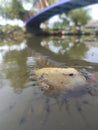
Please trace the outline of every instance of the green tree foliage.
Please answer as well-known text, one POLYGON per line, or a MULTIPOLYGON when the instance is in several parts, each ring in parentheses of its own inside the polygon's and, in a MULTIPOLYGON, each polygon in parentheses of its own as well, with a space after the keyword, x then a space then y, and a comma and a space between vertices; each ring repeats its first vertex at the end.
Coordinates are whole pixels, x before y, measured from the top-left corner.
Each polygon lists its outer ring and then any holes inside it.
POLYGON ((58 26, 59 27, 62 29, 68 29, 69 28, 71 23, 75 24, 74 25, 74 26, 78 26, 78 25, 82 26, 86 24, 91 18, 89 14, 89 10, 88 9, 84 9, 83 8, 79 9, 76 9, 69 12, 64 13, 59 15, 60 23, 59 21, 55 23, 54 24, 54 28, 58 28, 59 30, 58 26))
POLYGON ((14 0, 16 1, 13 0, 12 1, 9 5, 5 7, 6 17, 11 19, 15 19, 15 18, 19 19, 23 19, 23 17, 25 13, 25 11, 20 0, 14 0))
POLYGON ((4 17, 5 15, 5 11, 4 2, 2 1, 0 1, 0 16, 4 17), (2 5, 2 3, 3 3, 3 4, 2 5))
POLYGON ((70 24, 70 18, 66 15, 68 14, 62 13, 64 14, 60 14, 59 16, 60 20, 61 18, 62 24, 63 29, 68 27, 70 24))
POLYGON ((70 17, 71 20, 74 24, 76 27, 79 23, 81 25, 85 25, 88 21, 88 20, 92 19, 91 18, 88 11, 90 10, 79 8, 81 9, 76 9, 71 11, 67 13, 67 16, 70 17))
POLYGON ((21 2, 19 0, 15 0, 14 2, 13 0, 11 4, 8 8, 8 17, 12 19, 15 18, 22 19, 25 12, 24 8, 22 6, 21 2))
POLYGON ((3 9, 0 5, 0 15, 3 16, 3 9))

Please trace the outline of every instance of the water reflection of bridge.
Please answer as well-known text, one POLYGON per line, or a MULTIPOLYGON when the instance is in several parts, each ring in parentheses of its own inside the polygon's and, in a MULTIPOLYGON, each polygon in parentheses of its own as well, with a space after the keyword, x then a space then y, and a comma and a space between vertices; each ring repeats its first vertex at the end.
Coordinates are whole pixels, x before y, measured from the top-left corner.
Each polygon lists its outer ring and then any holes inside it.
POLYGON ((40 24, 45 21, 52 17, 53 16, 57 14, 64 13, 62 12, 67 12, 73 9, 74 9, 86 6, 98 3, 98 0, 85 0, 87 1, 83 0, 57 0, 59 1, 55 0, 35 0, 34 4, 34 8, 39 10, 38 11, 35 15, 34 15, 26 22, 26 26, 27 30, 32 30, 33 32, 40 31, 40 24))

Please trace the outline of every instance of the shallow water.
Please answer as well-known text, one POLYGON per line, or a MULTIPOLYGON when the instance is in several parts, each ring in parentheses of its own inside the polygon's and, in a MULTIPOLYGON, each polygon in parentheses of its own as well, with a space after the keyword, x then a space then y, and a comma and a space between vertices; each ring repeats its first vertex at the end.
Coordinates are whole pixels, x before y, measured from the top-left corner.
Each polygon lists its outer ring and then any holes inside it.
POLYGON ((94 38, 88 39, 88 37, 83 37, 79 38, 75 37, 66 37, 62 38, 58 37, 33 37, 28 39, 23 39, 23 41, 19 42, 14 41, 10 42, 6 41, 6 42, 2 41, 0 45, 0 130, 33 130, 31 129, 38 130, 66 130, 64 129, 71 130, 97 130, 98 128, 98 90, 97 92, 98 87, 96 87, 96 91, 92 93, 86 92, 81 92, 81 90, 67 93, 59 94, 61 93, 55 94, 51 94, 45 93, 41 91, 38 85, 36 80, 32 80, 33 75, 32 74, 33 70, 37 68, 48 67, 74 67, 77 69, 89 72, 98 72, 98 40, 94 38))

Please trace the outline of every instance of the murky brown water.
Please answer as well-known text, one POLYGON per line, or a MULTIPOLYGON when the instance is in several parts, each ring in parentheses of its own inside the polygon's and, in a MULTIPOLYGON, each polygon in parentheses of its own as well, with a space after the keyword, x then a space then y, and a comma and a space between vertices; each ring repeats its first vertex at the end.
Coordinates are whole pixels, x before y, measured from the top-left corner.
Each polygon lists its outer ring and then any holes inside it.
POLYGON ((72 92, 68 94, 53 94, 53 95, 42 92, 36 84, 36 81, 32 79, 31 73, 33 69, 45 67, 75 67, 76 69, 89 71, 90 72, 98 72, 98 40, 94 38, 89 39, 88 37, 77 38, 73 37, 67 37, 63 38, 57 37, 32 37, 32 38, 24 40, 19 43, 14 41, 10 42, 2 42, 0 46, 0 130, 66 130, 98 130, 98 90, 97 92, 98 86, 96 87, 96 91, 92 94, 87 92, 87 93, 78 94, 77 91, 75 96, 72 92))

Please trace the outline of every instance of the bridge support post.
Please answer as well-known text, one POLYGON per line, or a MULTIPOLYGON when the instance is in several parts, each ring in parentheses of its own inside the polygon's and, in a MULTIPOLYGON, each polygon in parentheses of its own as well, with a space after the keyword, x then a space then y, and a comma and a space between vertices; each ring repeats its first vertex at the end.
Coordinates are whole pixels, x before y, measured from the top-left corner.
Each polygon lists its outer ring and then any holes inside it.
POLYGON ((36 25, 38 26, 26 26, 26 32, 28 32, 35 35, 49 35, 49 33, 44 31, 40 28, 40 25, 36 25))

